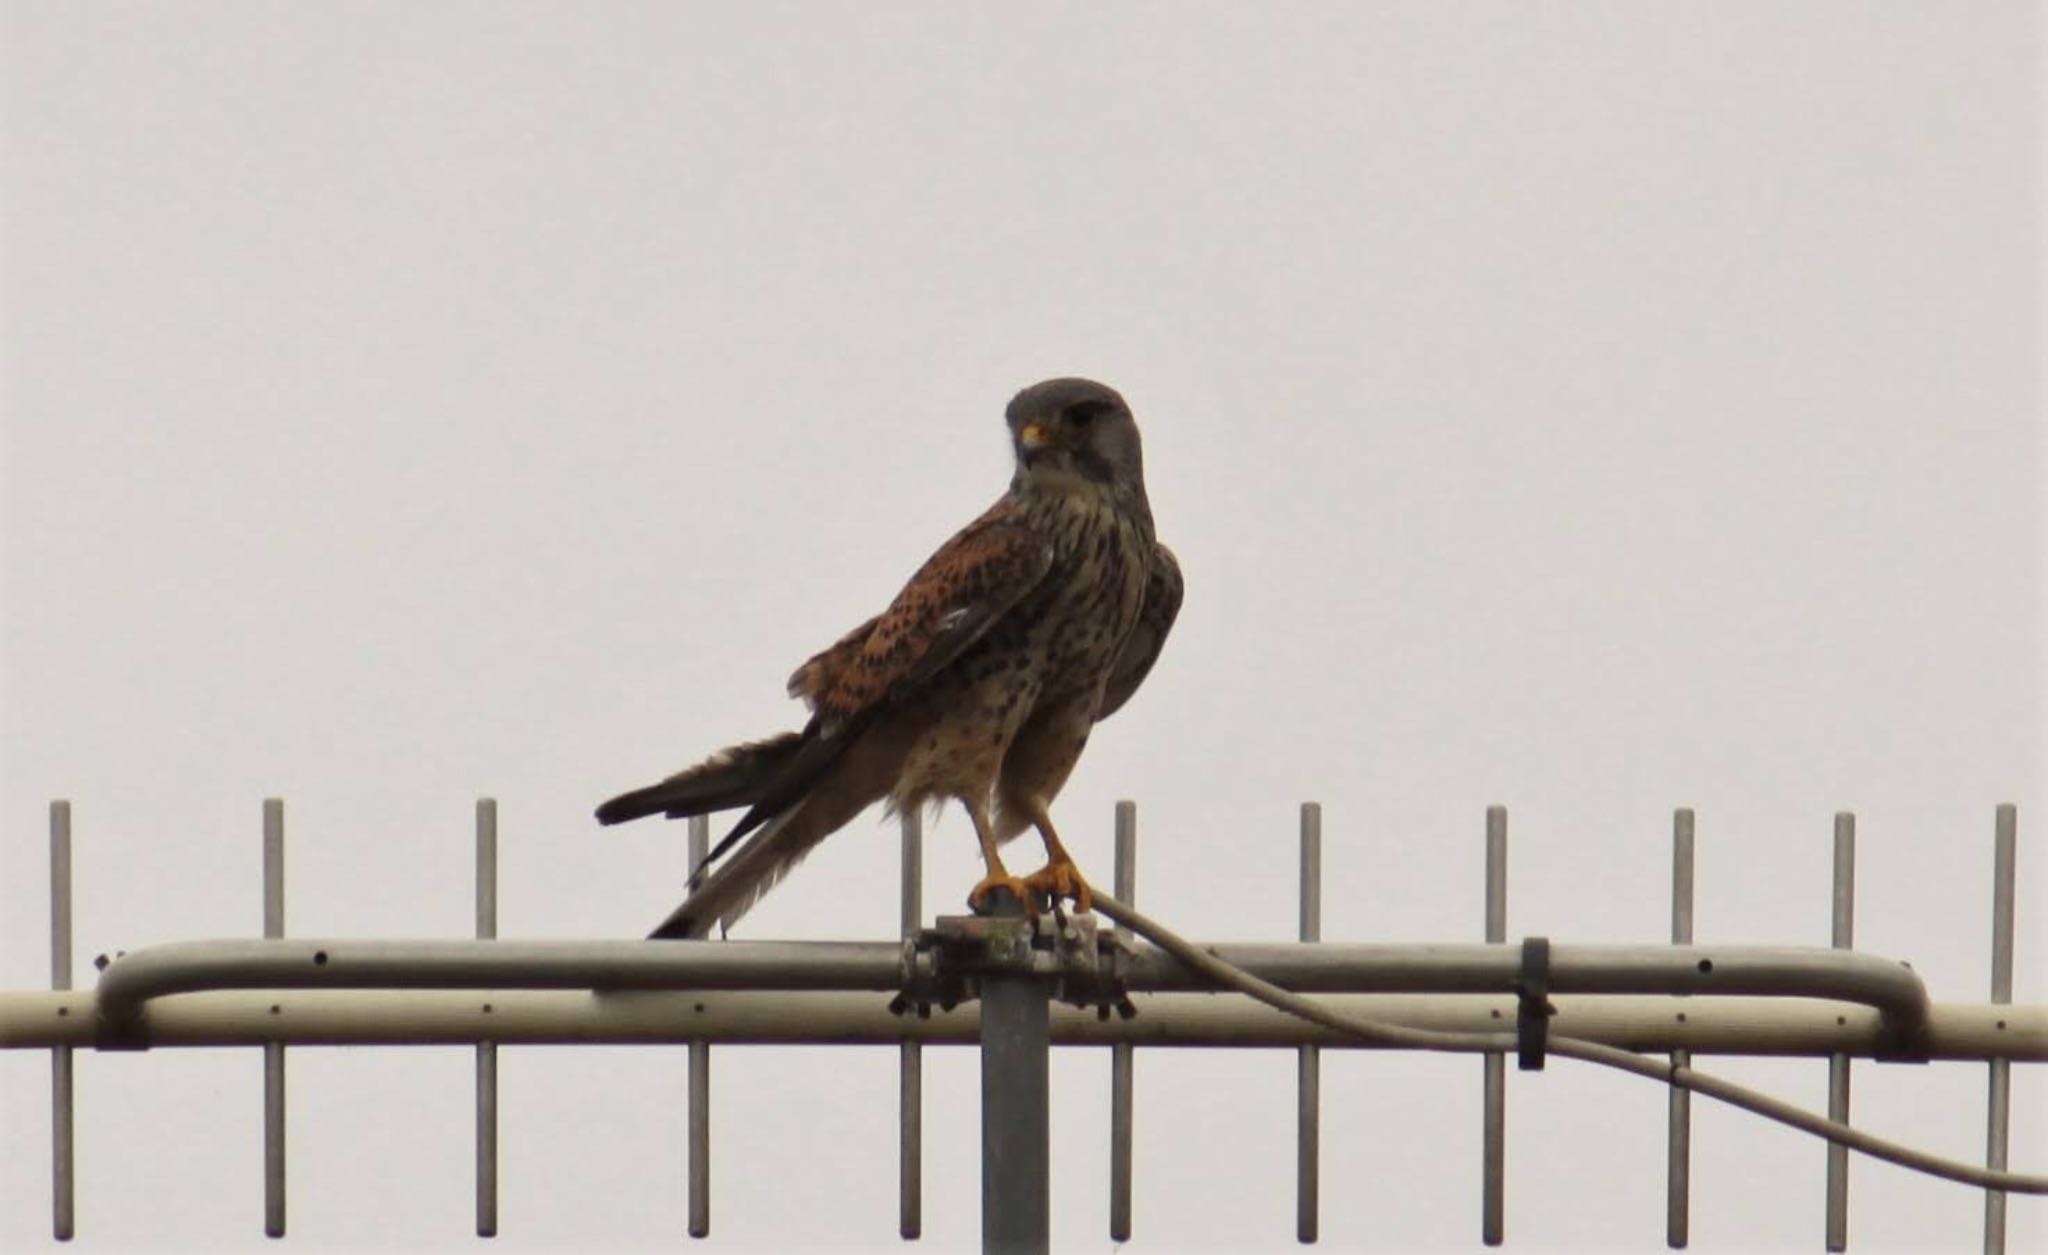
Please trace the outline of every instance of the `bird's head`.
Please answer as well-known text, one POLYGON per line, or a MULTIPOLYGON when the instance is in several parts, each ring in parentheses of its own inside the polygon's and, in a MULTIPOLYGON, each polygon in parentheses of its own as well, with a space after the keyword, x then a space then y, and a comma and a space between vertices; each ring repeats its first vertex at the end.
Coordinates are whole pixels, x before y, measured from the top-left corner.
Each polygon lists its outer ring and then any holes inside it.
POLYGON ((1142 464, 1140 438, 1129 406, 1113 388, 1083 378, 1056 378, 1027 387, 1010 402, 1006 415, 1021 476, 1050 483, 1067 478, 1112 486, 1122 485, 1142 490, 1142 464))

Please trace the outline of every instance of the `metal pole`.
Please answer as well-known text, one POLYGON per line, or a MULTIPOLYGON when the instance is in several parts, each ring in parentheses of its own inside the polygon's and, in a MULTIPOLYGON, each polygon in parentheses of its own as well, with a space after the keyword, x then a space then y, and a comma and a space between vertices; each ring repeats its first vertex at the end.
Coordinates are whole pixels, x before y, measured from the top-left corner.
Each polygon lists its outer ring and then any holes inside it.
MULTIPOLYGON (((1298 1047, 1297 1148, 1297 1240, 1305 1245, 1318 1239, 1319 1187, 1319 1051, 1313 1044, 1298 1047)), ((1302 803, 1299 816, 1300 864, 1299 940, 1306 943, 1320 941, 1321 893, 1321 809, 1318 802, 1302 803)))
MULTIPOLYGON (((494 1042, 479 1042, 475 1049, 476 1155, 476 1231, 479 1237, 495 1237, 498 1227, 498 1112, 497 1047, 494 1042)), ((497 938, 497 805, 494 799, 482 798, 475 804, 475 935, 480 941, 497 938)))
MULTIPOLYGON (((2011 804, 2000 804, 1995 814, 1991 1003, 2000 1007, 2011 1003, 2014 947, 2016 864, 2016 808, 2011 804)), ((2008 1160, 2010 1117, 2010 1060, 1996 1059, 1989 1063, 1986 1166, 1998 1170, 2006 1169, 2008 1160)), ((2006 1194, 2002 1191, 1986 1191, 1984 1215, 1984 1251, 1989 1255, 2002 1255, 2006 1246, 2006 1194)))
MULTIPOLYGON (((285 1045, 273 1042, 264 1046, 264 1184, 266 1237, 281 1238, 286 1233, 285 1045)), ((262 847, 263 935, 268 940, 284 936, 283 802, 279 798, 267 798, 262 803, 263 843, 262 847)))
MULTIPOLYGON (((75 1233, 75 1178, 74 1061, 71 1046, 52 1047, 52 1236, 58 1241, 69 1241, 75 1233)), ((66 992, 72 988, 72 866, 70 802, 60 799, 49 804, 50 863, 51 989, 66 992)))
MULTIPOLYGON (((166 942, 139 948, 114 960, 99 977, 93 1000, 98 1043, 109 1048, 148 1046, 151 1012, 167 995, 213 990, 347 989, 839 990, 898 992, 937 968, 929 954, 907 969, 901 942, 729 941, 702 945, 647 946, 636 940, 406 940, 293 938, 166 942)), ((1895 959, 1822 947, 1616 945, 1552 944, 1549 988, 1554 995, 1609 994, 1805 997, 1860 1004, 1878 1012, 1895 1054, 1911 1056, 1927 1031, 1930 1000, 1920 977, 1895 959)), ((1214 943, 1207 946, 1219 958, 1298 993, 1515 993, 1521 970, 1520 948, 1496 944, 1214 943)), ((1124 985, 1133 992, 1214 990, 1214 984, 1157 947, 1141 946, 1119 960, 1124 985)), ((1049 981, 1061 973, 1059 957, 1039 949, 1029 965, 1049 981)))
MULTIPOLYGON (((886 996, 850 991, 651 991, 628 997, 592 996, 590 989, 494 990, 486 1013, 477 988, 408 988, 292 990, 285 1022, 269 1009, 282 1001, 276 988, 230 989, 155 1003, 149 1013, 149 1048, 248 1046, 281 1039, 303 1045, 470 1046, 487 1039, 503 1045, 715 1043, 898 1046, 907 1036, 929 1046, 977 1044, 980 1018, 974 1002, 911 1021, 891 1010, 886 996)), ((1861 1059, 1898 1059, 1894 1038, 1874 1013, 1819 995, 1810 999, 1694 995, 1553 995, 1552 1032, 1651 1054, 1689 1048, 1697 1055, 1823 1058, 1842 1051, 1861 1059)), ((1236 994, 1133 992, 1138 1018, 1100 1020, 1097 1010, 1054 1004, 1051 1020, 1054 1045, 1086 1047, 1265 1048, 1293 1052, 1306 1042, 1327 1051, 1397 1049, 1305 1022, 1236 994)), ((1924 1058, 1935 1061, 2048 1063, 2048 1005, 1995 1006, 1980 1002, 1933 1004, 1925 1025, 1924 1058)), ((1517 1009, 1513 994, 1475 996, 1468 990, 1450 998, 1436 992, 1323 994, 1314 999, 1340 1012, 1426 1029, 1497 1034, 1517 1009)), ((0 1049, 109 1048, 88 996, 39 990, 0 991, 0 1049)))
MULTIPOLYGON (((1132 1179, 1134 1052, 1130 1042, 1119 1042, 1111 1047, 1111 1073, 1110 1237, 1113 1242, 1129 1241, 1132 1223, 1132 1179)), ((1135 903, 1136 814, 1134 801, 1122 800, 1115 807, 1115 842, 1114 885, 1116 897, 1126 903, 1135 903)), ((1119 925, 1115 931, 1120 943, 1129 934, 1119 925)))
MULTIPOLYGON (((1845 811, 1834 816, 1831 946, 1840 949, 1853 949, 1855 822, 1853 814, 1845 811)), ((1839 1253, 1847 1249, 1848 1148, 1830 1142, 1826 1149, 1826 1250, 1839 1253)), ((1841 1122, 1848 1122, 1850 1098, 1850 1060, 1846 1054, 1834 1054, 1829 1061, 1829 1118, 1841 1122)))
MULTIPOLYGON (((1492 1051, 1484 1056, 1483 1121, 1482 1242, 1490 1246, 1499 1246, 1504 1239, 1504 1054, 1492 1051)), ((1506 943, 1506 807, 1494 804, 1486 811, 1485 884, 1485 940, 1490 944, 1506 943)))
MULTIPOLYGON (((705 1238, 709 1232, 709 1091, 710 1045, 703 1041, 692 1041, 689 1046, 688 1102, 688 1234, 694 1238, 705 1238)), ((706 858, 709 844, 709 818, 699 814, 688 820, 688 873, 694 876, 706 858)))
MULTIPOLYGON (((983 1141, 982 1224, 984 1253, 1035 1255, 1049 1250, 1049 1136, 1048 1132, 1049 982, 1024 970, 1006 972, 994 965, 982 979, 980 1037, 983 1141)), ((1001 891, 990 895, 1000 914, 1023 915, 1023 906, 1001 891)), ((1016 944, 1029 935, 1021 925, 1016 944)))
MULTIPOLYGON (((1673 1085, 1668 1100, 1667 1195, 1667 1245, 1674 1249, 1685 1249, 1689 1235, 1690 1091, 1673 1085)), ((1674 813, 1671 939, 1674 945, 1691 945, 1693 940, 1695 823, 1694 811, 1682 807, 1674 813)), ((1673 1067, 1690 1067, 1691 1051, 1672 1051, 1670 1057, 1673 1067)))
MULTIPOLYGON (((908 1241, 921 1236, 921 1062, 921 1043, 906 1039, 899 1048, 899 1236, 908 1241)), ((922 848, 921 809, 912 807, 901 816, 901 932, 906 941, 914 937, 922 923, 922 848)))

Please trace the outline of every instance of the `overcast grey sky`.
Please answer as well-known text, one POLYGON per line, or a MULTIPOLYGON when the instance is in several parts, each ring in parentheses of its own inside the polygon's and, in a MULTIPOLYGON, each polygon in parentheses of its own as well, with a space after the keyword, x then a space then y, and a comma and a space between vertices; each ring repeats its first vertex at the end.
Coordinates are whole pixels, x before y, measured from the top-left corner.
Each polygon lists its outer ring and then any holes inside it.
MULTIPOLYGON (((258 800, 288 799, 290 929, 306 935, 465 935, 472 798, 501 798, 506 936, 638 936, 681 892, 682 825, 596 829, 591 805, 733 740, 795 725, 786 673, 868 613, 1007 481, 1004 401, 1039 377, 1088 373, 1123 389, 1141 419, 1154 512, 1187 572, 1187 608, 1148 687, 1100 732, 1056 810, 1083 866, 1107 880, 1113 799, 1140 801, 1144 905, 1197 936, 1292 937, 1296 804, 1325 802, 1327 939, 1478 940, 1483 807, 1512 809, 1511 934, 1654 942, 1666 936, 1670 808, 1698 807, 1702 940, 1825 944, 1831 812, 1860 814, 1858 943, 1912 961, 1942 1000, 1985 996, 1992 807, 2022 808, 2021 1000, 2048 998, 2043 601, 2041 12, 2034 4, 669 5, 641 4, 8 4, 0 37, 0 466, 0 986, 43 983, 46 799, 76 799, 79 962, 102 949, 259 929, 258 800)), ((894 1053, 727 1049, 716 1056, 713 1249, 895 1248, 894 1053)), ((657 1249, 683 1233, 682 1053, 530 1048, 504 1058, 504 1247, 657 1249)), ((292 1243, 313 1250, 405 1250, 470 1243, 468 1051, 298 1051, 291 1066, 292 1243)), ((252 1052, 80 1058, 81 1239, 104 1251, 261 1246, 259 1074, 252 1052)), ((1138 1059, 1137 1249, 1292 1250, 1292 1057, 1146 1053, 1138 1059)), ((1378 1055, 1325 1061, 1323 1236, 1333 1250, 1478 1244, 1478 1063, 1378 1055)), ((1564 1066, 1509 1082, 1508 1235, 1518 1250, 1652 1249, 1662 1242, 1662 1091, 1564 1066)), ((1696 1114, 1694 1245, 1704 1252, 1819 1247, 1822 1146, 1707 1103, 1696 1114)), ((825 845, 738 935, 875 938, 896 928, 894 829, 865 818, 825 845)), ((1106 1248, 1107 1059, 1055 1059, 1055 1238, 1062 1249, 1106 1248)), ((958 1250, 979 1236, 973 1052, 927 1054, 927 1245, 958 1250)), ((1860 1068, 1858 1118, 1956 1156, 1981 1155, 1982 1067, 1860 1068)), ((1851 1175, 1856 1250, 1973 1247, 1981 1196, 1860 1160, 1851 1175)), ((30 1052, 0 1057, 0 1246, 47 1246, 46 1062, 30 1052)), ((926 903, 950 912, 977 876, 970 831, 950 814, 931 834, 926 903)), ((2042 1077, 2021 1070, 2015 1161, 2048 1168, 2042 1077)), ((1823 1065, 1720 1065, 1819 1105, 1823 1065)), ((2042 1203, 2013 1202, 2013 1250, 2048 1244, 2042 1203)))

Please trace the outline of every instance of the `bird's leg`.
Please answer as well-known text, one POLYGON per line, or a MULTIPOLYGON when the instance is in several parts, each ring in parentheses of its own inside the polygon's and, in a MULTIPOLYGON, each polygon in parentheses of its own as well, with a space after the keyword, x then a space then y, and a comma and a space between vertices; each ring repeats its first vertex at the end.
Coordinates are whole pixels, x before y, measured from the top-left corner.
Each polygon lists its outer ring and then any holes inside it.
POLYGON ((1077 866, 1059 838, 1044 801, 1036 796, 1023 800, 1023 810, 1043 839, 1049 859, 1046 867, 1026 878, 1024 883, 1037 892, 1046 893, 1056 901, 1063 897, 1072 899, 1078 912, 1087 913, 1093 910, 1092 892, 1077 866))
POLYGON ((1010 874, 1002 863, 986 804, 962 798, 962 804, 967 810, 981 848, 986 866, 986 875, 970 892, 967 900, 970 909, 980 914, 989 905, 985 900, 990 891, 999 888, 1008 890, 1029 914, 1036 915, 1038 910, 1035 895, 1027 883, 1010 874))

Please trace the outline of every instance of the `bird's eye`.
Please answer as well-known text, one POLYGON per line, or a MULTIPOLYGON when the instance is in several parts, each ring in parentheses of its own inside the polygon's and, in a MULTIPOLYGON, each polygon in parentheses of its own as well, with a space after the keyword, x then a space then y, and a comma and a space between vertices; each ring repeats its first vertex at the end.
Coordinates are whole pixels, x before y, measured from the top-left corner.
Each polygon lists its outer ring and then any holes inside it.
POLYGON ((1068 411, 1068 420, 1073 427, 1086 429, 1096 416, 1096 410, 1090 406, 1077 406, 1068 411))

